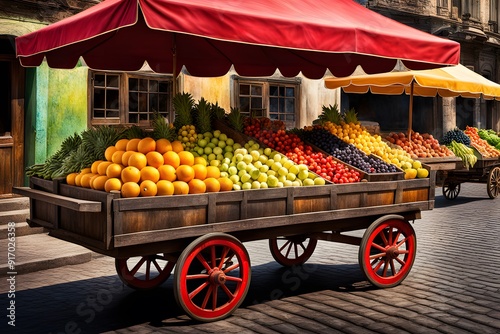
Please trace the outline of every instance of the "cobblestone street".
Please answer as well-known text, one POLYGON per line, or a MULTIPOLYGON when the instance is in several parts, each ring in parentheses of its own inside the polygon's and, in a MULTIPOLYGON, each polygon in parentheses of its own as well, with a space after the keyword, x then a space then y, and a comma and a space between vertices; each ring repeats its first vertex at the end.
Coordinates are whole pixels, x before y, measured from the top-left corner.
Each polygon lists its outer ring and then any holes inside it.
POLYGON ((86 263, 41 271, 16 277, 16 327, 7 326, 6 307, 7 286, 4 280, 0 287, 3 314, 0 333, 158 333, 221 333, 427 333, 500 333, 500 199, 492 200, 488 198, 485 184, 463 184, 461 194, 453 202, 445 199, 437 188, 435 210, 422 212, 422 218, 414 223, 418 241, 416 261, 411 272, 401 285, 388 289, 374 289, 364 278, 358 264, 358 246, 320 241, 311 259, 303 267, 285 268, 276 263, 270 254, 266 239, 246 244, 252 263, 252 275, 250 289, 244 302, 230 318, 213 323, 197 323, 189 319, 175 301, 172 286, 172 277, 157 290, 146 292, 135 291, 122 284, 115 271, 113 258, 101 256, 86 263))

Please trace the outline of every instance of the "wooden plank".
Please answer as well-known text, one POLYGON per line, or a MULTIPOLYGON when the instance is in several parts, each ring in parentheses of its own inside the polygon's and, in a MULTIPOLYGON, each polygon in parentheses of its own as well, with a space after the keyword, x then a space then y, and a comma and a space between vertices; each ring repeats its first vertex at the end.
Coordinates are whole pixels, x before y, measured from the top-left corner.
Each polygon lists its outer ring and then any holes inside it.
MULTIPOLYGON (((114 247, 123 247, 153 242, 157 242, 182 238, 194 237, 213 232, 220 232, 229 233, 237 231, 246 231, 250 234, 252 230, 261 229, 270 229, 282 226, 288 226, 293 231, 293 225, 311 223, 322 221, 332 221, 367 216, 367 210, 356 208, 338 210, 308 213, 247 219, 218 223, 150 231, 144 231, 131 234, 116 235, 114 238, 114 247)), ((369 211, 370 215, 384 215, 392 213, 398 213, 423 210, 427 210, 429 206, 428 201, 422 202, 404 203, 393 205, 370 207, 369 211)))
POLYGON ((12 190, 17 194, 29 197, 36 200, 63 207, 79 212, 101 212, 101 203, 99 202, 83 200, 73 198, 50 193, 43 191, 32 189, 28 187, 16 187, 12 190))

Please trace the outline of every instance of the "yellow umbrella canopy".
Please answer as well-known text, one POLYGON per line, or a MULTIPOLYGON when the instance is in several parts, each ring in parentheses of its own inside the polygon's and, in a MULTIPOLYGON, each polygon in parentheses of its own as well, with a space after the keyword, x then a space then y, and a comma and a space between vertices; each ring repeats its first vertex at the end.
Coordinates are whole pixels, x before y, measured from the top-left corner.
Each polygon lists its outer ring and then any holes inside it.
POLYGON ((433 97, 438 95, 444 97, 455 97, 459 96, 467 98, 477 98, 482 97, 486 99, 493 99, 500 100, 500 85, 488 79, 460 64, 459 65, 428 70, 413 71, 393 72, 369 75, 362 75, 340 78, 325 78, 325 86, 332 89, 341 88, 347 93, 365 93, 370 92, 374 94, 396 95, 405 94, 426 97, 433 97), (411 91, 413 85, 413 94, 411 91))
POLYGON ((430 97, 434 97, 438 95, 442 97, 455 97, 460 96, 466 98, 480 98, 500 100, 500 85, 487 79, 475 72, 460 64, 459 65, 433 69, 429 70, 391 72, 369 75, 359 75, 347 77, 325 78, 325 86, 331 89, 342 88, 345 93, 357 93, 361 94, 369 92, 374 94, 395 95, 400 95, 404 93, 410 95, 408 136, 411 138, 413 101, 413 96, 430 97))

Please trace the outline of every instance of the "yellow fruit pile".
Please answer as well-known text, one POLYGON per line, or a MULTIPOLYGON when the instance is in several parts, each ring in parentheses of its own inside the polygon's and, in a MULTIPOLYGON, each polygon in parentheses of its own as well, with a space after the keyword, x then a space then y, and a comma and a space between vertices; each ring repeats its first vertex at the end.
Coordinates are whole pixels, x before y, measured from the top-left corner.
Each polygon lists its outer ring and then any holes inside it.
POLYGON ((206 160, 201 157, 195 157, 190 151, 185 151, 181 141, 170 141, 166 139, 155 140, 149 137, 144 138, 122 139, 116 142, 114 146, 108 147, 105 152, 105 160, 97 160, 88 168, 83 169, 80 173, 71 173, 65 178, 68 184, 107 192, 120 191, 122 197, 154 196, 169 195, 192 194, 233 190, 233 183, 229 178, 220 176, 220 171, 218 167, 208 166, 206 160))
POLYGON ((401 168, 413 164, 414 161, 408 153, 402 149, 390 147, 386 142, 382 141, 382 137, 377 134, 372 135, 361 125, 358 123, 347 123, 335 124, 331 122, 326 122, 324 127, 333 134, 348 143, 352 144, 367 154, 373 154, 378 156, 384 161, 395 165, 401 168))

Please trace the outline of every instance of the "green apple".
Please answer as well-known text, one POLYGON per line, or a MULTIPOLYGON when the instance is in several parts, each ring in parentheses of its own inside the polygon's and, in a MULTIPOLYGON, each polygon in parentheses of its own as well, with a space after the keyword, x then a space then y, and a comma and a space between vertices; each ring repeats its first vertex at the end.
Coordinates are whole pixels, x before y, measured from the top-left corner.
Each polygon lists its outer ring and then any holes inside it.
POLYGON ((314 184, 317 185, 325 185, 326 182, 324 181, 326 180, 321 177, 316 177, 314 180, 314 184))
POLYGON ((300 171, 298 166, 297 165, 293 165, 289 167, 289 173, 292 173, 296 175, 300 172, 298 171, 300 171))
POLYGON ((208 143, 206 139, 201 139, 199 140, 198 140, 197 144, 202 148, 204 148, 208 143))
POLYGON ((220 130, 217 130, 213 131, 213 135, 216 139, 217 138, 221 135, 221 131, 220 130))
POLYGON ((286 176, 288 180, 293 181, 296 179, 296 174, 288 172, 288 174, 286 176))
POLYGON ((221 154, 223 153, 223 149, 222 148, 217 146, 218 147, 213 148, 212 152, 217 155, 221 154))
POLYGON ((268 157, 266 155, 262 154, 259 156, 259 160, 262 164, 266 164, 267 160, 268 162, 268 157))
POLYGON ((293 181, 292 182, 292 186, 297 187, 301 186, 301 183, 297 180, 293 181))
POLYGON ((233 182, 233 190, 241 190, 241 186, 238 184, 234 184, 233 182))
POLYGON ((220 173, 220 177, 222 178, 226 178, 230 176, 229 175, 226 171, 221 171, 220 173))
POLYGON ((261 172, 266 173, 268 172, 269 168, 270 167, 266 165, 262 165, 259 169, 261 172))
POLYGON ((266 148, 264 149, 264 153, 267 157, 271 157, 270 156, 272 152, 272 149, 270 148, 266 148))
POLYGON ((283 167, 280 167, 277 172, 279 172, 277 173, 281 176, 285 176, 285 178, 288 174, 289 173, 287 168, 283 167))
POLYGON ((294 164, 294 162, 290 160, 286 160, 285 162, 281 161, 281 162, 283 166, 284 167, 288 169, 290 169, 294 164))
POLYGON ((275 154, 274 154, 273 158, 275 161, 276 162, 281 162, 282 156, 281 154, 277 153, 275 154))
POLYGON ((281 182, 279 181, 277 185, 278 189, 279 188, 285 187, 284 186, 283 182, 281 182))
POLYGON ((268 176, 266 173, 263 173, 261 172, 258 177, 257 180, 258 181, 262 183, 263 183, 267 182, 268 176))
POLYGON ((254 167, 258 169, 260 169, 261 166, 262 168, 263 164, 259 161, 254 161, 253 164, 254 167))
POLYGON ((221 172, 227 172, 229 168, 229 165, 226 163, 222 163, 219 168, 221 172))
POLYGON ((309 174, 309 171, 307 170, 300 170, 297 176, 298 176, 299 179, 303 181, 308 178, 309 174))
POLYGON ((274 160, 272 159, 268 159, 266 163, 266 165, 270 167, 274 164, 274 160))
POLYGON ((259 154, 258 150, 252 150, 251 152, 250 150, 250 155, 252 156, 254 163, 256 160, 257 162, 260 156, 260 152, 259 154))
POLYGON ((252 178, 250 174, 246 173, 240 177, 241 182, 245 183, 251 180, 252 178))
POLYGON ((205 147, 204 148, 204 153, 207 154, 207 155, 212 153, 212 148, 207 146, 205 147))
POLYGON ((216 159, 216 155, 212 153, 208 155, 208 161, 211 161, 216 159))
POLYGON ((281 163, 277 162, 275 162, 271 165, 271 169, 277 172, 278 172, 278 170, 282 167, 281 163))
POLYGON ((261 174, 260 170, 256 169, 252 170, 250 174, 253 180, 257 180, 261 174))
POLYGON ((260 189, 260 187, 261 183, 257 181, 253 181, 251 184, 251 189, 260 189))
POLYGON ((224 155, 225 158, 232 159, 234 155, 233 154, 232 152, 225 152, 224 155))
POLYGON ((231 175, 237 175, 238 173, 238 169, 234 166, 230 166, 228 169, 228 173, 231 175))
POLYGON ((303 180, 303 185, 306 186, 313 186, 314 184, 314 180, 309 178, 307 178, 303 180))
POLYGON ((211 161, 210 159, 210 166, 212 166, 219 167, 220 165, 220 161, 216 159, 212 159, 211 161))
POLYGON ((247 164, 249 164, 253 162, 253 158, 252 155, 248 154, 244 154, 246 155, 243 155, 243 161, 247 164))
POLYGON ((240 180, 242 176, 246 174, 247 174, 246 170, 239 170, 238 174, 237 174, 240 178, 240 180))
POLYGON ((263 188, 268 188, 268 186, 267 182, 261 182, 260 186, 261 190, 263 188))
POLYGON ((284 186, 285 187, 289 187, 293 186, 293 184, 291 180, 286 180, 283 182, 284 186))
POLYGON ((234 183, 232 184, 236 184, 240 181, 240 177, 236 174, 234 174, 229 177, 229 179, 234 183))
POLYGON ((270 176, 276 176, 277 174, 276 172, 270 169, 267 171, 267 175, 270 176))
POLYGON ((422 165, 420 161, 416 160, 414 160, 412 166, 413 168, 419 170, 417 169, 422 168, 422 165))
POLYGON ((272 175, 270 176, 268 176, 267 183, 269 187, 277 187, 278 182, 279 182, 277 177, 276 177, 272 175))

